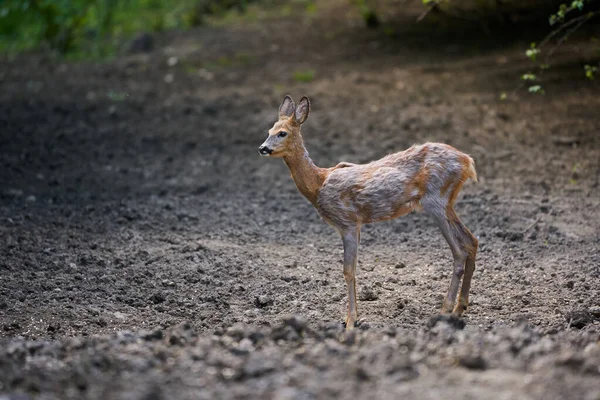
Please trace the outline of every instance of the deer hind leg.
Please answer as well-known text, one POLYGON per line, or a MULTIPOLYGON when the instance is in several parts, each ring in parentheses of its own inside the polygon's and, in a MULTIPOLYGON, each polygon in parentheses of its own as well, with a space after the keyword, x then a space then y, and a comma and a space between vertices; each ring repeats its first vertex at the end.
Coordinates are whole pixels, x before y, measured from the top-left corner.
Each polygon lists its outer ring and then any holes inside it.
POLYGON ((357 309, 356 280, 356 271, 358 252, 358 247, 360 240, 360 228, 356 227, 342 232, 342 236, 344 249, 343 273, 347 285, 348 295, 348 310, 345 322, 346 326, 346 330, 351 330, 354 328, 358 318, 357 309))
POLYGON ((455 303, 461 279, 464 274, 467 255, 462 244, 462 240, 452 220, 444 213, 441 215, 434 215, 435 218, 438 225, 450 247, 453 257, 453 272, 449 289, 441 310, 441 314, 446 314, 451 312, 455 303))
POLYGON ((462 222, 454 212, 454 210, 451 210, 451 218, 454 222, 456 229, 460 234, 462 238, 463 248, 466 249, 467 255, 465 263, 465 268, 463 280, 458 302, 452 312, 457 315, 462 315, 463 312, 467 310, 468 304, 468 300, 472 277, 475 269, 475 262, 478 246, 478 241, 475 237, 462 222))
POLYGON ((477 247, 477 240, 460 220, 450 204, 445 211, 433 213, 437 223, 451 249, 453 257, 453 273, 449 289, 440 313, 450 313, 451 309, 455 315, 460 315, 466 310, 468 303, 468 295, 470 288, 471 281, 475 266, 475 259, 477 247), (463 282, 458 303, 455 307, 455 304, 461 279, 462 278, 463 282))

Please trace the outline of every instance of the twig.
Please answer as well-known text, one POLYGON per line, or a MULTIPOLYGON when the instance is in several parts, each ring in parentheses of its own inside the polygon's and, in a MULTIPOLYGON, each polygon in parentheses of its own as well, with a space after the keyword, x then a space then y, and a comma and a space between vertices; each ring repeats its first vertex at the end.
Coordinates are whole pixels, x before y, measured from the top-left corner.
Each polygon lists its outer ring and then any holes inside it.
MULTIPOLYGON (((545 37, 537 48, 539 51, 554 37, 565 30, 567 28, 573 25, 576 25, 567 31, 558 41, 556 45, 549 51, 544 59, 544 63, 537 68, 540 77, 544 75, 545 68, 544 67, 552 56, 562 45, 566 41, 570 35, 576 31, 586 22, 594 16, 598 15, 599 11, 592 11, 568 21, 559 26, 558 28, 551 32, 545 37)), ((528 81, 523 81, 511 92, 511 97, 515 95, 528 81)))
POLYGON ((545 59, 545 63, 547 63, 549 59, 562 44, 567 40, 570 35, 576 31, 586 22, 591 18, 597 14, 597 12, 591 12, 586 14, 585 18, 580 17, 573 20, 574 21, 580 19, 576 26, 565 33, 565 35, 559 40, 557 44, 547 55, 545 59))
POLYGON ((536 225, 542 218, 542 216, 540 216, 529 226, 521 233, 524 234, 526 233, 536 225))
POLYGON ((566 22, 561 25, 556 29, 552 31, 541 41, 539 47, 538 45, 538 49, 540 49, 551 39, 566 28, 572 25, 580 20, 585 18, 588 17, 589 12, 588 14, 575 18, 566 22))

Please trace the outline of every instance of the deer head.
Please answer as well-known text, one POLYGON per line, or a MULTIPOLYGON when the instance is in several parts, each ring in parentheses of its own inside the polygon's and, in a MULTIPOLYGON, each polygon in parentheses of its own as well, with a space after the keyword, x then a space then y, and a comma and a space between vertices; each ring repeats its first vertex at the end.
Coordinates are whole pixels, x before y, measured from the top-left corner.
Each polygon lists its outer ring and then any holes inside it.
POLYGON ((310 109, 310 104, 309 100, 306 96, 302 98, 298 104, 296 105, 291 97, 286 95, 283 100, 279 108, 279 119, 269 131, 269 136, 259 148, 259 153, 264 156, 283 157, 299 150, 304 151, 302 137, 300 133, 301 125, 307 120, 310 109))

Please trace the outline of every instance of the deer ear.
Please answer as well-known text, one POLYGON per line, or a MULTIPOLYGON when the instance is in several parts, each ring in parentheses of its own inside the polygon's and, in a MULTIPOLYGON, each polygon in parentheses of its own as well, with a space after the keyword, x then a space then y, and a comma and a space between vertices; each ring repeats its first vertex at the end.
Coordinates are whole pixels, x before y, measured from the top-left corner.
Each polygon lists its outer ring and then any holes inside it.
POLYGON ((295 118, 298 123, 301 124, 305 122, 309 115, 310 109, 310 103, 308 97, 304 96, 305 97, 302 97, 295 110, 295 118))
POLYGON ((294 114, 296 107, 295 103, 289 95, 286 95, 283 100, 279 108, 279 119, 283 119, 291 117, 294 114))

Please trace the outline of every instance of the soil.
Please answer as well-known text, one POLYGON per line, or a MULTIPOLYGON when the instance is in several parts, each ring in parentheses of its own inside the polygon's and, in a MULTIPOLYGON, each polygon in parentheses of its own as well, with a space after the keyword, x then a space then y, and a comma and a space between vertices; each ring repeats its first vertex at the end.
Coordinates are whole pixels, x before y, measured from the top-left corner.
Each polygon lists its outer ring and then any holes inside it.
POLYGON ((152 53, 124 54, 104 63, 66 63, 37 53, 2 59, 0 75, 0 399, 168 399, 267 398, 282 399, 345 398, 494 399, 600 399, 600 111, 599 82, 585 80, 578 62, 593 53, 588 44, 574 40, 556 54, 556 68, 545 73, 545 96, 531 96, 522 91, 500 102, 499 92, 512 90, 529 65, 522 53, 529 40, 500 46, 493 36, 446 37, 433 29, 430 36, 401 23, 392 36, 363 28, 355 10, 340 4, 316 15, 301 14, 158 35, 152 53), (310 96, 312 108, 302 134, 317 165, 368 161, 425 141, 444 141, 475 157, 480 182, 465 186, 455 208, 480 243, 469 308, 463 319, 436 316, 450 281, 452 260, 447 245, 431 219, 419 213, 363 228, 357 279, 360 299, 358 328, 349 334, 343 330, 346 302, 341 240, 297 191, 283 162, 259 157, 257 150, 276 117, 279 103, 285 94, 310 96), (314 70, 314 79, 294 77, 294 73, 314 70))

